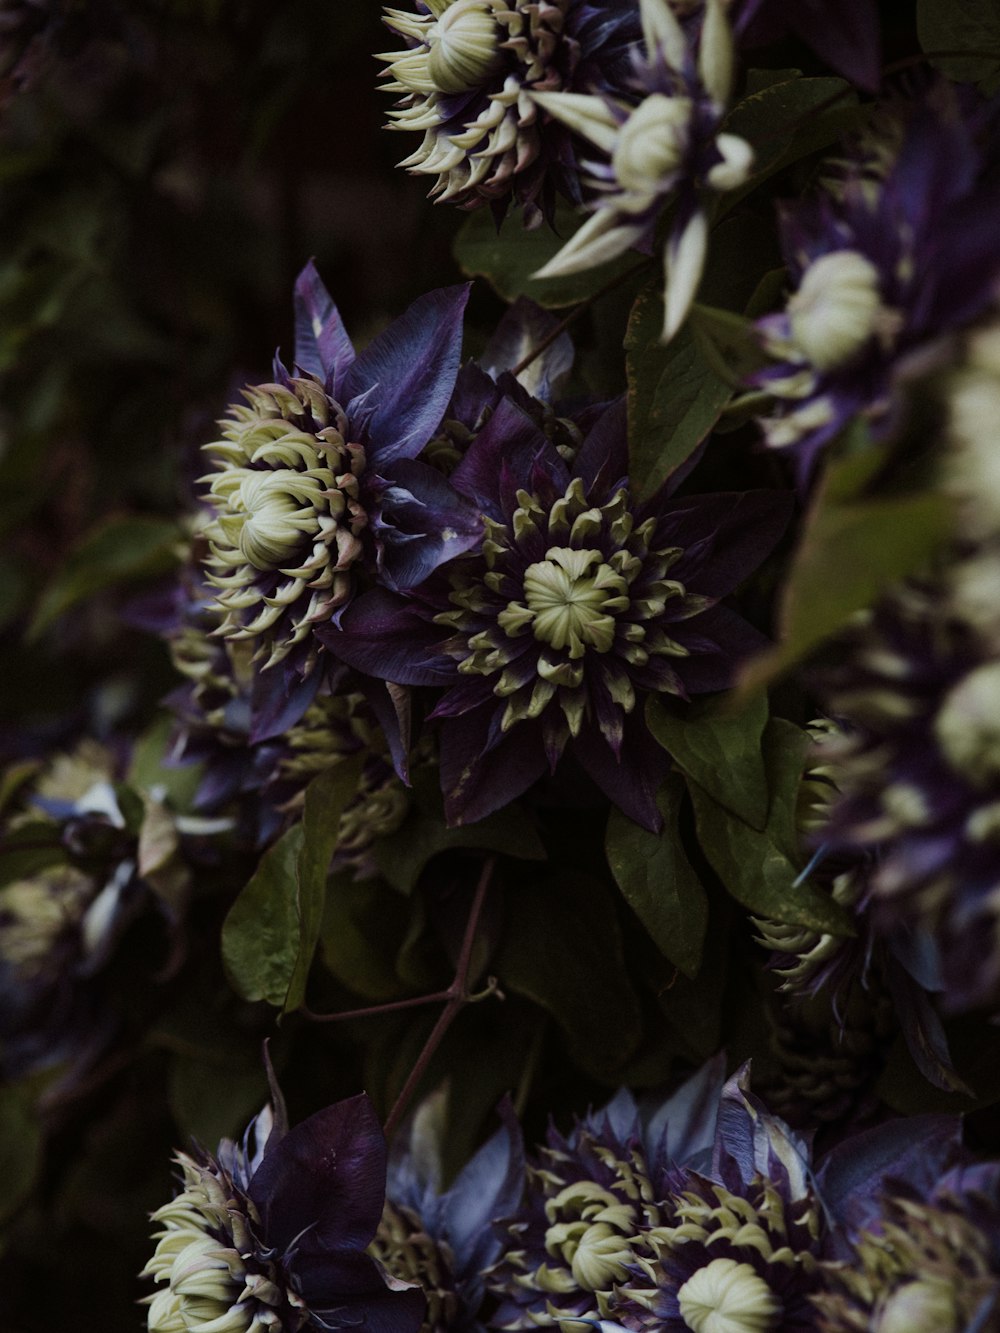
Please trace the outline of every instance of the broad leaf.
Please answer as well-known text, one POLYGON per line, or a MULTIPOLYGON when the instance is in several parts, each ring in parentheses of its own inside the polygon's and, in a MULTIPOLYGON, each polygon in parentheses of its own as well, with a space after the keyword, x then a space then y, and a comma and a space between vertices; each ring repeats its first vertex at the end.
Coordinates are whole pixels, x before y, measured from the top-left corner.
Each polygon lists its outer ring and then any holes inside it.
POLYGON ((106 520, 91 530, 71 553, 42 594, 30 628, 30 634, 33 638, 73 606, 106 588, 165 573, 175 565, 178 559, 179 529, 174 523, 149 517, 125 516, 106 520))
POLYGON ((978 83, 988 95, 1000 90, 1000 9, 995 0, 917 0, 917 26, 920 43, 935 65, 955 81, 978 83), (937 55, 936 52, 968 51, 968 56, 937 55))
POLYGON ((662 279, 658 278, 643 289, 632 308, 625 340, 630 474, 633 485, 642 498, 650 496, 692 455, 714 426, 732 391, 705 359, 690 328, 685 326, 666 347, 660 341, 663 325, 662 279))
POLYGON ((607 827, 606 852, 610 869, 623 895, 663 955, 690 978, 698 973, 708 919, 708 907, 705 892, 682 847, 679 830, 679 813, 685 786, 677 775, 670 775, 656 800, 665 823, 659 835, 645 830, 613 807, 607 827))
POLYGON ((768 719, 768 703, 763 693, 751 698, 738 713, 730 706, 699 702, 676 713, 657 698, 651 696, 647 708, 647 722, 652 733, 679 766, 720 805, 757 830, 765 828, 769 803, 767 776, 762 751, 762 738, 768 719))
POLYGON ((3 1187, 0 1191, 0 1224, 13 1216, 30 1195, 41 1164, 42 1132, 39 1117, 31 1108, 26 1093, 13 1087, 0 1089, 0 1177, 3 1181, 3 1187))
POLYGON ((336 978, 356 994, 373 1003, 398 998, 407 986, 396 971, 395 960, 405 938, 412 915, 412 903, 401 899, 400 894, 377 877, 356 881, 348 872, 331 877, 326 900, 320 942, 322 962, 336 978))
POLYGON ((796 882, 804 859, 799 850, 796 823, 796 805, 808 736, 790 723, 772 718, 763 737, 763 753, 771 802, 766 827, 758 831, 724 808, 693 780, 689 784, 695 809, 699 841, 708 860, 730 895, 753 913, 781 922, 806 926, 817 931, 841 935, 853 933, 849 916, 822 890, 808 882, 796 882))

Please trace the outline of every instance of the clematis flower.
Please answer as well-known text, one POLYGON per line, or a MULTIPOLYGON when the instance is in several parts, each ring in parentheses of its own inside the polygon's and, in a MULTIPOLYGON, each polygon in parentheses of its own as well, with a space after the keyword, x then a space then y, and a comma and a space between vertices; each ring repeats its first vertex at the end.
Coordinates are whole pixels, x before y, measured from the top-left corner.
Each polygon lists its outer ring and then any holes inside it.
POLYGON ((937 88, 919 105, 899 105, 884 116, 862 142, 845 174, 830 178, 818 196, 785 208, 781 221, 785 259, 794 290, 782 312, 757 321, 760 343, 775 361, 754 377, 754 382, 775 397, 775 411, 760 422, 768 446, 793 450, 801 479, 808 480, 821 449, 855 417, 864 417, 878 437, 890 432, 898 417, 898 382, 908 369, 925 373, 930 360, 942 354, 941 336, 967 325, 992 301, 993 279, 1000 270, 1000 249, 996 235, 997 185, 978 139, 990 133, 983 112, 964 114, 948 91, 937 88))
POLYGON ((902 587, 877 607, 866 625, 847 637, 841 662, 819 681, 828 709, 850 726, 840 763, 841 792, 823 835, 832 847, 857 852, 879 851, 871 878, 873 927, 892 942, 914 939, 924 954, 923 968, 951 1010, 996 1002, 1000 996, 1000 932, 995 889, 1000 869, 1000 843, 997 836, 1000 784, 994 719, 1000 681, 1000 629, 995 602, 1000 557, 989 549, 957 562, 936 579, 902 587))
POLYGON ((604 93, 533 92, 534 101, 601 152, 600 161, 587 160, 585 186, 593 215, 535 276, 544 278, 584 271, 634 248, 650 254, 658 221, 668 203, 677 205, 664 248, 665 290, 664 342, 671 339, 685 321, 701 277, 707 250, 708 226, 705 197, 736 188, 749 178, 754 155, 747 141, 720 128, 732 94, 734 55, 732 39, 722 0, 706 0, 703 13, 682 25, 667 0, 640 0, 646 55, 637 61, 628 100, 604 93))
POLYGON ((373 675, 403 684, 445 687, 431 717, 440 721, 441 776, 449 822, 471 822, 514 799, 570 751, 602 791, 634 819, 652 829, 660 825, 654 795, 670 761, 646 731, 641 704, 648 694, 664 693, 681 699, 726 687, 738 659, 763 642, 760 634, 720 601, 758 565, 781 535, 792 505, 786 492, 752 492, 635 500, 628 485, 623 406, 613 404, 594 425, 569 466, 533 422, 508 400, 498 406, 450 480, 483 511, 486 533, 481 552, 451 563, 405 597, 378 589, 358 599, 339 621, 318 633, 339 659, 373 675))
POLYGON ((532 91, 583 90, 593 85, 615 89, 628 71, 628 52, 640 32, 635 0, 468 0, 417 0, 415 12, 387 8, 385 24, 407 42, 407 48, 378 57, 387 62, 385 90, 402 95, 389 127, 423 134, 421 146, 400 164, 413 174, 436 177, 430 196, 469 209, 490 204, 501 218, 512 198, 523 209, 525 224, 532 226, 552 217, 556 195, 580 201, 579 171, 570 135, 531 100, 532 91))
POLYGON ((290 1130, 267 1110, 251 1124, 239 1145, 224 1139, 214 1155, 197 1148, 175 1158, 181 1174, 178 1195, 151 1215, 157 1225, 155 1253, 141 1275, 154 1281, 159 1289, 147 1299, 149 1333, 295 1333, 303 1329, 333 1330, 364 1327, 378 1333, 417 1333, 424 1315, 425 1299, 417 1287, 390 1278, 365 1251, 376 1230, 384 1199, 386 1152, 383 1135, 370 1101, 363 1094, 321 1110, 290 1130))
POLYGON ((877 93, 881 82, 879 14, 875 0, 738 0, 733 23, 741 45, 752 47, 769 43, 790 32, 811 49, 833 69, 868 92, 877 93))
POLYGON ((442 1182, 439 1120, 445 1096, 435 1093, 415 1114, 409 1140, 390 1156, 385 1208, 371 1251, 393 1276, 419 1283, 429 1300, 424 1333, 486 1333, 486 1271, 502 1257, 505 1237, 499 1223, 517 1212, 523 1195, 525 1164, 520 1128, 508 1101, 499 1108, 503 1123, 496 1133, 476 1152, 446 1189, 442 1182))
POLYGON ((209 545, 204 568, 224 617, 219 632, 230 640, 249 642, 264 669, 283 663, 283 677, 272 686, 279 701, 314 671, 320 647, 313 630, 339 613, 352 596, 360 569, 387 586, 400 589, 421 581, 438 565, 479 542, 479 517, 432 467, 415 459, 437 427, 451 396, 458 367, 467 286, 425 294, 357 357, 333 303, 310 263, 296 282, 296 374, 275 361, 275 382, 245 390, 246 405, 232 408, 220 440, 205 447, 215 466, 205 498, 215 515, 204 531, 209 545))

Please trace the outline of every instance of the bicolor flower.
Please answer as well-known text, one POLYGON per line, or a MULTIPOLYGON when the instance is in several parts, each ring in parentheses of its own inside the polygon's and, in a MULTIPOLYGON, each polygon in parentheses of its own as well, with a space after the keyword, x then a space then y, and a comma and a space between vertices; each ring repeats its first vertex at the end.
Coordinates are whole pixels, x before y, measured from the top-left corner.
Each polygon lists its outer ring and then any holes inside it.
POLYGON ((296 374, 275 363, 275 382, 249 388, 222 425, 223 439, 205 447, 214 465, 205 499, 215 514, 204 530, 209 546, 204 568, 224 617, 219 632, 231 640, 249 642, 264 670, 282 662, 285 672, 272 688, 287 695, 314 669, 320 647, 313 630, 338 615, 353 594, 359 569, 390 588, 406 588, 480 540, 478 516, 432 467, 415 460, 439 424, 452 393, 459 362, 466 286, 425 294, 357 357, 333 303, 310 263, 296 282, 296 374))
POLYGON ((441 1178, 440 1114, 444 1094, 435 1094, 417 1110, 408 1141, 390 1156, 385 1208, 371 1251, 393 1276, 420 1284, 427 1297, 428 1310, 423 1333, 486 1333, 486 1272, 502 1257, 506 1235, 500 1224, 518 1212, 525 1184, 525 1160, 520 1128, 508 1101, 499 1107, 503 1124, 466 1164, 446 1189, 441 1178))
POLYGON ((415 12, 387 8, 385 24, 407 42, 407 48, 380 56, 386 63, 387 91, 402 94, 389 128, 422 133, 421 146, 400 164, 412 173, 436 178, 430 196, 469 209, 490 204, 501 217, 512 199, 522 207, 528 226, 552 216, 556 195, 580 201, 579 171, 569 133, 531 100, 533 91, 585 90, 593 86, 615 88, 628 73, 628 52, 640 32, 634 0, 444 0, 417 0, 415 12))
POLYGON ((778 539, 790 513, 790 496, 776 491, 657 498, 640 505, 628 484, 623 406, 611 406, 590 431, 570 467, 530 419, 506 399, 497 407, 450 480, 483 510, 486 534, 480 553, 454 561, 406 597, 376 589, 355 602, 338 624, 321 631, 321 637, 342 661, 395 683, 445 687, 431 717, 440 721, 441 784, 450 823, 472 822, 520 795, 568 750, 609 798, 646 827, 659 827, 655 793, 670 761, 646 731, 641 704, 646 695, 662 693, 681 699, 728 686, 736 661, 762 643, 762 636, 720 601, 752 572, 778 539))
POLYGON ((650 254, 657 223, 667 205, 674 202, 676 210, 664 247, 665 293, 664 342, 673 337, 685 320, 701 279, 708 243, 707 197, 739 187, 749 178, 754 155, 748 142, 720 128, 733 91, 734 51, 723 0, 707 0, 703 12, 682 25, 667 0, 639 0, 647 54, 637 59, 629 99, 598 93, 533 92, 533 100, 599 151, 601 160, 587 160, 585 186, 593 215, 535 276, 541 278, 584 271, 634 248, 650 254))
POLYGON ((384 1137, 370 1101, 363 1094, 321 1110, 289 1131, 266 1111, 253 1122, 239 1145, 224 1139, 214 1156, 198 1148, 176 1155, 180 1176, 178 1195, 151 1215, 157 1225, 155 1253, 141 1275, 154 1281, 158 1290, 147 1298, 149 1333, 294 1333, 304 1329, 332 1330, 366 1328, 385 1333, 418 1333, 426 1304, 418 1288, 392 1278, 365 1251, 377 1228, 384 1201, 386 1154, 384 1137))
POLYGON ((935 354, 942 356, 941 336, 970 323, 992 300, 993 278, 1000 270, 995 218, 1000 195, 978 140, 990 133, 984 114, 964 115, 946 90, 937 88, 918 105, 904 104, 885 114, 861 143, 846 170, 829 178, 818 196, 785 208, 781 220, 784 254, 793 290, 784 311, 757 321, 759 341, 775 362, 754 376, 754 382, 775 397, 774 411, 760 422, 769 447, 793 449, 801 478, 808 479, 821 449, 855 417, 864 417, 878 437, 888 434, 899 416, 898 382, 909 367, 924 374, 935 354))

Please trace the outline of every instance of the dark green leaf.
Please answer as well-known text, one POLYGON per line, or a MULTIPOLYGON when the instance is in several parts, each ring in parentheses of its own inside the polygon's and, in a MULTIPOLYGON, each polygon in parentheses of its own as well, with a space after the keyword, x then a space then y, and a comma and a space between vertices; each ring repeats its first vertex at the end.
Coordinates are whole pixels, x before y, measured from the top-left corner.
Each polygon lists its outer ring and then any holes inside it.
POLYGON ((572 305, 593 296, 609 282, 644 263, 643 257, 632 250, 596 268, 562 277, 537 281, 532 276, 554 256, 586 220, 586 216, 565 208, 557 211, 555 232, 544 226, 527 232, 516 215, 510 213, 498 232, 490 210, 484 209, 472 213, 460 229, 454 244, 455 258, 465 275, 485 277, 505 300, 511 302, 523 294, 544 307, 557 308, 572 305))
POLYGON ((711 431, 732 391, 729 386, 707 363, 690 328, 686 327, 665 347, 660 342, 663 324, 662 280, 658 278, 641 292, 632 309, 625 341, 626 357, 630 471, 632 483, 642 498, 652 495, 689 457, 711 431))
POLYGON ((767 779, 761 744, 768 717, 767 695, 759 694, 748 701, 741 711, 733 711, 731 706, 700 702, 676 713, 658 699, 651 697, 647 709, 647 722, 654 736, 680 767, 719 804, 755 829, 762 830, 766 824, 769 802, 767 779))
POLYGON ((42 594, 30 628, 30 635, 35 636, 73 606, 105 588, 164 573, 176 563, 179 530, 174 523, 163 520, 134 516, 108 519, 90 531, 72 553, 42 594))
POLYGON ((492 966, 503 988, 525 996, 545 1008, 565 1032, 574 1060, 596 1076, 611 1076, 637 1046, 642 1031, 638 999, 630 981, 624 961, 619 927, 607 889, 597 882, 568 876, 531 885, 515 882, 507 884, 508 927, 492 966))
POLYGON ((268 1099, 267 1079, 261 1061, 238 1063, 220 1053, 219 1060, 206 1060, 186 1055, 176 1055, 171 1065, 169 1085, 170 1108, 183 1137, 214 1146, 221 1138, 235 1136, 242 1132, 249 1120, 268 1099))
POLYGON ((985 93, 992 94, 1000 90, 1000 9, 995 0, 917 0, 917 29, 922 48, 932 56, 932 63, 955 81, 979 83, 985 93), (934 52, 970 52, 968 56, 938 55, 934 52))
POLYGON ((394 961, 406 935, 414 903, 376 877, 356 882, 349 873, 332 876, 328 887, 320 943, 322 961, 335 977, 356 994, 375 1003, 397 998, 406 989, 397 973, 394 961))
POLYGON ((170 714, 161 714, 138 738, 133 746, 127 781, 137 791, 161 791, 169 800, 173 810, 183 812, 190 809, 202 775, 202 768, 199 764, 166 765, 164 761, 176 723, 170 714))
POLYGON ((623 895, 665 957, 689 977, 698 974, 708 917, 707 899, 703 888, 684 851, 679 834, 679 809, 684 796, 684 783, 675 775, 669 776, 658 796, 658 805, 665 822, 659 835, 646 831, 613 807, 609 820, 606 838, 606 851, 611 871, 623 895))
POLYGON ((696 815, 699 841, 709 862, 732 897, 758 915, 823 932, 842 935, 853 933, 849 917, 828 895, 810 882, 796 883, 802 861, 796 826, 796 806, 807 740, 806 734, 788 722, 772 718, 763 737, 763 751, 771 802, 766 828, 759 832, 724 808, 693 780, 689 784, 696 815))
POLYGON ((828 468, 804 527, 803 535, 786 580, 779 609, 779 642, 774 648, 755 660, 744 673, 741 688, 756 689, 790 667, 843 626, 854 613, 872 605, 890 584, 919 570, 951 532, 952 514, 948 499, 939 493, 918 493, 887 498, 853 499, 857 485, 880 458, 876 451, 870 455, 847 456, 828 468))
POLYGON ((4 1182, 0 1194, 0 1224, 12 1217, 31 1193, 41 1163, 42 1139, 39 1117, 32 1110, 24 1093, 13 1087, 0 1089, 0 1178, 4 1182))
POLYGON ((529 861, 544 861, 546 854, 535 826, 522 807, 515 805, 505 807, 476 824, 451 828, 445 826, 440 791, 434 774, 417 774, 414 778, 414 807, 398 831, 376 843, 375 854, 380 871, 394 888, 408 894, 412 891, 424 867, 432 857, 444 851, 462 848, 496 852, 529 861))
POLYGON ((19 879, 32 877, 51 866, 68 862, 56 827, 51 821, 35 820, 5 832, 0 853, 0 884, 10 883, 19 879))

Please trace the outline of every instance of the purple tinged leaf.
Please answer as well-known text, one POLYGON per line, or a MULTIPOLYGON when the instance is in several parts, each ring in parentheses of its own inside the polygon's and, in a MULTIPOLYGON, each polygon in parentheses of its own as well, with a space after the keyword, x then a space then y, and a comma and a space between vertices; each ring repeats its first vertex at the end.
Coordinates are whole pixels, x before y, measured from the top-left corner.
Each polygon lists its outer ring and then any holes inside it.
POLYGON ((375 1234, 384 1206, 386 1147, 382 1129, 369 1098, 364 1093, 321 1110, 289 1131, 265 1158, 251 1181, 248 1193, 259 1212, 268 1244, 282 1250, 294 1245, 304 1254, 330 1252, 336 1254, 364 1249, 375 1234))
POLYGON ((348 399, 347 412, 353 426, 362 425, 369 467, 381 472, 395 459, 416 457, 438 427, 449 404, 458 371, 462 337, 462 319, 469 292, 469 283, 429 292, 415 301, 405 313, 373 340, 348 368, 342 390, 348 399))
POLYGON ((326 384, 333 397, 338 398, 344 376, 355 358, 354 349, 337 309, 311 259, 299 275, 294 290, 295 328, 294 361, 298 367, 314 375, 326 384))
POLYGON ((376 588, 364 594, 348 607, 338 626, 330 625, 315 630, 318 639, 341 661, 377 679, 403 685, 449 685, 456 679, 456 664, 439 649, 444 637, 440 630, 417 613, 413 603, 384 589, 376 588))

